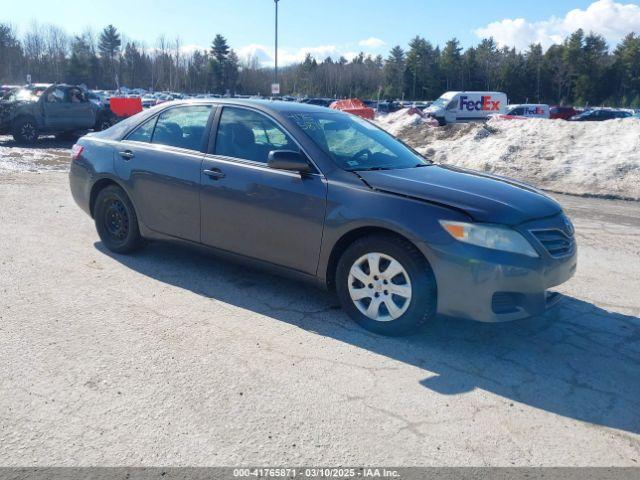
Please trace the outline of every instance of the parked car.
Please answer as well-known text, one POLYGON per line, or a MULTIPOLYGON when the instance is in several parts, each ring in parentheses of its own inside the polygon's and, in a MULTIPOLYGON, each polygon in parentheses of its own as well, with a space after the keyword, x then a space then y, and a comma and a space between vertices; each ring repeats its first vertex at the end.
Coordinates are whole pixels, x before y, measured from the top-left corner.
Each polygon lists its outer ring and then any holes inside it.
POLYGON ((15 140, 20 143, 34 143, 41 134, 69 135, 90 129, 101 130, 110 126, 112 122, 112 117, 110 111, 91 102, 82 88, 70 85, 58 84, 44 89, 37 97, 38 87, 31 89, 22 89, 13 93, 8 99, 0 101, 0 134, 12 134, 15 140))
POLYGON ((378 102, 377 111, 383 113, 392 113, 400 110, 404 107, 401 102, 390 100, 386 100, 384 101, 378 102))
POLYGON ((629 118, 633 116, 631 112, 623 110, 605 109, 595 109, 593 110, 589 110, 570 118, 570 121, 603 121, 616 119, 629 118))
POLYGON ((381 334, 396 335, 410 332, 440 314, 492 322, 505 321, 540 314, 560 298, 546 290, 567 281, 576 270, 577 249, 572 225, 557 202, 536 189, 517 181, 432 163, 368 121, 337 111, 296 103, 228 99, 176 102, 149 109, 104 131, 83 136, 73 148, 69 177, 71 192, 78 205, 93 218, 103 245, 113 253, 128 254, 143 246, 143 238, 201 244, 226 257, 265 267, 335 290, 345 311, 359 324, 381 334))
POLYGON ((0 88, 0 100, 7 96, 13 92, 19 90, 21 87, 17 85, 1 85, 0 88))
POLYGON ((301 103, 303 103, 311 105, 315 105, 319 106, 328 107, 335 101, 334 99, 326 98, 306 98, 301 100, 301 103))
POLYGON ((545 104, 519 104, 517 105, 509 105, 506 111, 506 115, 523 117, 526 118, 533 118, 550 119, 550 109, 549 105, 545 104))
POLYGON ((451 91, 444 94, 424 110, 426 114, 438 120, 440 125, 463 122, 486 120, 490 115, 499 114, 505 114, 508 101, 506 93, 498 92, 481 92, 451 91))
POLYGON ((552 106, 550 109, 550 119, 557 119, 568 120, 572 117, 578 115, 580 111, 571 106, 552 106))

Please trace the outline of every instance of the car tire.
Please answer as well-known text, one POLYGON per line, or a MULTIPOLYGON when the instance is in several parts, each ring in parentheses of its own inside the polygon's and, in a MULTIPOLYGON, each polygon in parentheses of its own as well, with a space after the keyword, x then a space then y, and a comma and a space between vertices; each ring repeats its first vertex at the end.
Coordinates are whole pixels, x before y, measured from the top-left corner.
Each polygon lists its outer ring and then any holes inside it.
POLYGON ((357 240, 345 250, 338 263, 336 274, 336 292, 343 308, 350 317, 367 330, 386 336, 397 336, 410 334, 435 317, 437 309, 437 287, 435 277, 429 264, 423 255, 412 243, 398 236, 381 234, 363 237, 357 240))
POLYGON ((32 117, 21 117, 15 122, 12 133, 16 142, 22 144, 33 144, 37 141, 39 134, 37 123, 32 117))
POLYGON ((130 253, 140 248, 144 244, 140 232, 136 212, 129 198, 122 188, 114 185, 110 185, 101 190, 98 194, 94 209, 94 218, 97 231, 103 244, 112 252, 122 254, 130 253))

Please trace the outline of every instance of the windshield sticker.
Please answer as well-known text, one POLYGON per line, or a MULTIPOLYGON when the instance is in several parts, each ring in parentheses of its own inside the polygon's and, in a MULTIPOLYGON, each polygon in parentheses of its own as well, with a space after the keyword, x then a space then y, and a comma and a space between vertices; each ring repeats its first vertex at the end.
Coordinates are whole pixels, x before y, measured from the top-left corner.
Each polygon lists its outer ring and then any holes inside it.
POLYGON ((312 115, 308 114, 291 114, 290 116, 299 127, 304 130, 308 130, 312 131, 318 129, 319 127, 318 123, 314 119, 312 115))

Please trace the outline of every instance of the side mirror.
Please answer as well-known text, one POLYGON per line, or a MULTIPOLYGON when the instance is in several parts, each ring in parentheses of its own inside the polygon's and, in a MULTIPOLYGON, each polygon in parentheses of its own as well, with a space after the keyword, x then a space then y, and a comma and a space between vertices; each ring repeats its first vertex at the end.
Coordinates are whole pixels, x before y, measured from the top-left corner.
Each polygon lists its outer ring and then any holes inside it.
POLYGON ((312 171, 308 160, 305 155, 299 152, 287 150, 274 150, 269 153, 268 158, 268 167, 275 169, 293 171, 301 173, 307 173, 312 171))

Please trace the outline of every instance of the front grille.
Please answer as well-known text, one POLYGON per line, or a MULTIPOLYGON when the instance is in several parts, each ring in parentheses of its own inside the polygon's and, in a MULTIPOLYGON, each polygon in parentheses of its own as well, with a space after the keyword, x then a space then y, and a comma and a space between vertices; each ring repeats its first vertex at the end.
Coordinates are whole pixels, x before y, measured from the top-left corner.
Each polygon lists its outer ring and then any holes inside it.
POLYGON ((573 253, 575 246, 574 238, 561 230, 557 229, 546 229, 542 230, 534 230, 531 232, 544 247, 551 256, 555 258, 563 257, 573 253))

